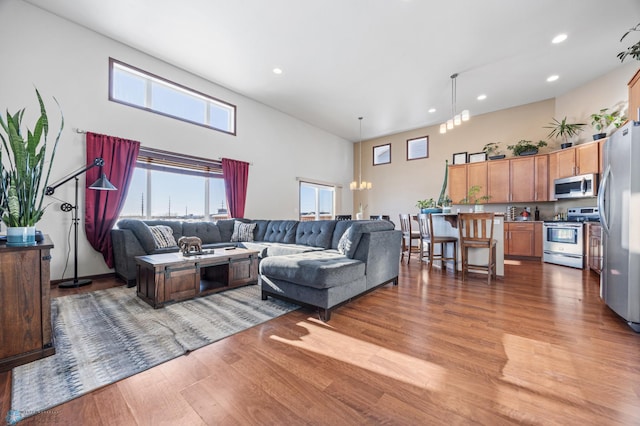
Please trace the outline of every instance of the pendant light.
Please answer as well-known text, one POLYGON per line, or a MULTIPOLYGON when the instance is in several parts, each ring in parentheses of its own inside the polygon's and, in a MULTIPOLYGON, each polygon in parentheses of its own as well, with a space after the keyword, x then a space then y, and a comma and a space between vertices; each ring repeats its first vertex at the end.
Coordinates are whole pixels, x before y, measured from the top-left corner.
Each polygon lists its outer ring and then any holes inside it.
POLYGON ((451 130, 455 127, 470 119, 470 115, 469 110, 463 110, 460 114, 456 114, 457 81, 458 74, 454 72, 454 74, 450 76, 452 83, 451 95, 452 101, 452 117, 444 123, 440 124, 440 134, 446 134, 447 130, 451 130))
POLYGON ((359 181, 352 181, 350 184, 350 190, 354 191, 367 190, 372 189, 372 182, 367 182, 362 180, 362 123, 363 117, 358 117, 359 121, 359 181))

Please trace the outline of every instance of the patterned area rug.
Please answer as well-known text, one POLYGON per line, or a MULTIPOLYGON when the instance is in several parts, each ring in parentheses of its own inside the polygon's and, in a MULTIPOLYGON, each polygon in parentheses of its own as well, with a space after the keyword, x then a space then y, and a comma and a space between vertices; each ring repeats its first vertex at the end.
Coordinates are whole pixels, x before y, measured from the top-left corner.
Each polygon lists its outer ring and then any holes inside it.
POLYGON ((54 330, 56 353, 52 356, 14 368, 12 376, 12 412, 23 418, 60 404, 103 386, 138 373, 196 349, 296 309, 299 306, 272 299, 261 301, 259 285, 251 285, 154 309, 136 296, 135 288, 121 287, 52 299, 52 325, 54 330))

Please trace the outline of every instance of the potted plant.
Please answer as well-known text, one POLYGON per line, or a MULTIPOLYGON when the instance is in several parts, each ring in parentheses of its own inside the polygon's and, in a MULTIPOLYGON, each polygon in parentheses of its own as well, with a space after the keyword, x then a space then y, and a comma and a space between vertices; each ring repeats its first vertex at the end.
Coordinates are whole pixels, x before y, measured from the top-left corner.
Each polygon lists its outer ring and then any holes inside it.
POLYGON ((512 151, 513 155, 516 156, 533 155, 538 153, 539 148, 547 146, 546 142, 542 140, 535 144, 531 141, 527 140, 519 140, 516 144, 507 146, 508 149, 512 151))
MULTIPOLYGON (((640 41, 639 41, 627 48, 627 50, 618 53, 617 56, 623 63, 626 57, 630 55, 633 59, 640 60, 640 41)), ((632 32, 636 32, 640 31, 640 23, 630 29, 621 37, 620 42, 622 42, 626 37, 628 35, 632 32)))
POLYGON ((592 124, 593 128, 599 133, 593 135, 593 139, 596 140, 604 138, 607 136, 606 130, 610 125, 614 125, 615 128, 619 128, 626 119, 619 111, 615 111, 611 113, 608 113, 608 108, 603 108, 597 113, 591 114, 592 124))
POLYGON ((553 117, 553 121, 547 126, 544 127, 552 130, 546 138, 561 138, 563 142, 560 147, 564 149, 571 146, 572 144, 568 139, 577 135, 582 131, 582 127, 586 124, 582 123, 567 123, 567 117, 564 117, 561 122, 554 118, 553 117))
POLYGON ((416 206, 420 209, 420 213, 424 213, 428 214, 433 213, 441 213, 442 209, 437 207, 437 205, 436 201, 432 198, 428 199, 422 200, 418 200, 416 206))
POLYGON ((482 187, 479 185, 472 185, 468 190, 466 197, 462 199, 459 203, 467 205, 474 204, 474 211, 479 212, 484 211, 484 206, 480 202, 486 202, 490 199, 490 195, 485 195, 478 197, 478 193, 481 191, 482 187))
POLYGON ((26 139, 22 131, 22 119, 26 109, 22 109, 13 115, 7 112, 5 121, 0 115, 0 125, 5 133, 0 132, 0 137, 6 156, 5 164, 0 171, 1 179, 0 189, 2 192, 0 210, 2 214, 2 219, 7 227, 7 245, 29 245, 35 243, 35 225, 41 218, 44 212, 43 201, 58 142, 64 125, 63 117, 49 158, 47 156, 48 118, 44 104, 37 88, 36 93, 40 108, 40 115, 32 130, 27 129, 26 139))
POLYGON ((506 155, 502 154, 502 151, 500 147, 501 142, 493 142, 485 144, 482 151, 486 153, 488 157, 489 160, 493 160, 502 159, 506 157, 504 156, 506 155))

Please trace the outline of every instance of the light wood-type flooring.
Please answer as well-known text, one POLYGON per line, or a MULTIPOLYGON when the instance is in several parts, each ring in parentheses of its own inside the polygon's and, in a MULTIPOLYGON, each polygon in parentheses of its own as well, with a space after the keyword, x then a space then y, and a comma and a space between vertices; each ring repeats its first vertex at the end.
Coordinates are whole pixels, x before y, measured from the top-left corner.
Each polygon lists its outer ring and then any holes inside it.
MULTIPOLYGON (((506 278, 488 286, 483 278, 461 280, 450 271, 443 273, 436 267, 431 274, 414 259, 409 267, 403 263, 398 287, 387 285, 335 310, 329 323, 322 323, 311 309, 298 310, 91 393, 26 420, 20 424, 111 425, 355 425, 363 424, 432 425, 503 424, 546 425, 640 425, 640 335, 635 333, 600 300, 598 278, 593 272, 534 262, 506 261, 506 278)), ((10 403, 10 372, 0 374, 0 414, 4 419, 10 403)), ((53 290, 54 296, 118 285, 114 279, 104 279, 79 290, 53 290)))

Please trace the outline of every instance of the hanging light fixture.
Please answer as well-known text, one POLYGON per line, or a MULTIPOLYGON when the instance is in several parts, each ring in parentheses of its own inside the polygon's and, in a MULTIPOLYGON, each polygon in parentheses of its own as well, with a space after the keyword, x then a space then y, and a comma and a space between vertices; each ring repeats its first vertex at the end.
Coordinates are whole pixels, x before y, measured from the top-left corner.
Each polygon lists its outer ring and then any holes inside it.
POLYGON ((363 117, 358 117, 359 121, 359 180, 350 182, 350 190, 358 190, 356 191, 364 190, 368 190, 372 189, 372 182, 367 182, 362 180, 362 123, 363 117))
POLYGON ((451 95, 452 101, 452 117, 444 123, 440 124, 440 134, 446 134, 447 130, 451 130, 455 127, 470 119, 470 115, 469 110, 463 110, 460 114, 456 114, 456 107, 457 85, 457 78, 459 74, 455 73, 450 76, 452 83, 451 95))

